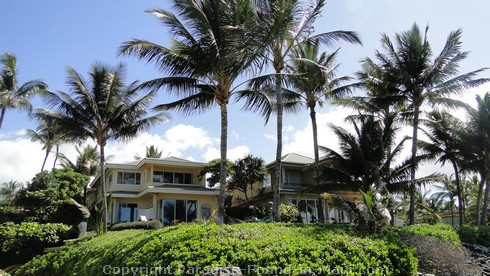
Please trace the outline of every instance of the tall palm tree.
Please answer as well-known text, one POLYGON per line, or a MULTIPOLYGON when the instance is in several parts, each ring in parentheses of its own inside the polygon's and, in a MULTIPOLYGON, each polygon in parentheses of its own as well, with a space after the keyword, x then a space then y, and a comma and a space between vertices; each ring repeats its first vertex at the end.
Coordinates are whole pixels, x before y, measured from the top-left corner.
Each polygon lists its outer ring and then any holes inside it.
POLYGON ((490 173, 490 94, 487 93, 482 97, 478 95, 476 97, 477 105, 476 109, 468 109, 470 117, 470 121, 463 136, 465 148, 465 153, 463 165, 464 169, 477 172, 480 174, 480 182, 477 199, 476 223, 478 224, 485 225, 487 221, 487 216, 490 193, 490 185, 489 181, 490 173), (483 205, 480 213, 480 202, 483 197, 483 205))
POLYGON ((169 93, 181 98, 171 103, 157 105, 156 110, 175 110, 187 115, 202 113, 216 105, 220 108, 221 126, 220 149, 220 185, 218 223, 223 223, 225 212, 225 192, 227 172, 228 105, 233 96, 239 92, 237 81, 246 71, 252 69, 258 53, 259 37, 255 35, 254 30, 256 26, 254 11, 250 1, 228 1, 212 0, 204 1, 182 0, 173 0, 173 6, 177 13, 163 10, 150 10, 165 26, 169 27, 172 42, 170 47, 165 47, 149 41, 134 39, 123 44, 120 49, 120 53, 126 55, 132 55, 144 60, 155 63, 161 71, 169 75, 143 83, 144 87, 155 89, 165 89, 169 93))
POLYGON ((0 130, 2 125, 7 109, 13 109, 26 110, 30 113, 32 110, 32 106, 28 99, 35 94, 43 91, 47 89, 47 85, 43 82, 39 80, 32 80, 26 82, 18 88, 17 75, 17 61, 15 55, 8 53, 4 53, 0 58, 0 62, 2 66, 2 70, 0 72, 0 130))
POLYGON ((447 161, 452 165, 455 177, 456 195, 458 200, 460 227, 465 223, 464 210, 464 201, 460 180, 460 170, 458 164, 462 158, 462 143, 460 138, 463 127, 463 123, 457 118, 446 112, 442 112, 435 110, 427 114, 427 119, 420 121, 423 122, 427 129, 422 129, 422 131, 428 139, 428 141, 419 140, 417 145, 426 155, 427 159, 436 159, 436 162, 441 163, 443 166, 447 161))
POLYGON ((5 198, 9 203, 8 202, 9 206, 10 206, 15 197, 15 196, 18 191, 22 186, 22 184, 16 181, 11 180, 8 182, 3 183, 3 187, 0 190, 0 194, 4 196, 4 200, 5 198))
MULTIPOLYGON (((161 150, 157 147, 155 145, 151 145, 146 147, 146 151, 145 156, 147 158, 161 158, 163 153, 163 150, 161 150)), ((139 154, 135 154, 134 159, 137 160, 143 159, 139 154)))
POLYGON ((273 186, 273 217, 276 222, 280 220, 279 208, 280 200, 279 190, 281 179, 282 138, 283 118, 283 71, 286 67, 286 58, 295 46, 306 41, 318 41, 327 46, 339 41, 361 44, 360 40, 354 32, 344 31, 336 31, 312 35, 314 21, 320 16, 326 0, 275 0, 273 1, 254 1, 258 12, 259 31, 257 35, 260 39, 260 45, 266 46, 266 60, 270 60, 275 72, 274 76, 258 77, 252 85, 254 91, 261 89, 265 92, 251 96, 244 107, 249 110, 258 111, 268 120, 273 109, 277 115, 277 142, 275 168, 275 176, 273 186), (272 90, 275 100, 269 95, 272 90))
MULTIPOLYGON (((48 157, 54 147, 56 147, 56 156, 58 156, 59 145, 63 140, 63 132, 58 130, 56 124, 53 120, 49 119, 46 120, 38 119, 39 124, 36 130, 30 129, 27 130, 26 135, 31 138, 31 141, 35 142, 39 142, 43 145, 42 149, 45 150, 45 154, 43 162, 41 169, 41 173, 43 171, 48 157)), ((55 167, 56 161, 56 157, 53 164, 53 168, 55 167)))
POLYGON ((413 180, 409 179, 409 175, 411 164, 410 160, 406 160, 395 166, 392 165, 394 159, 398 157, 403 148, 404 143, 410 138, 406 137, 393 147, 391 152, 386 152, 386 147, 394 142, 394 134, 386 134, 383 132, 393 132, 397 131, 389 128, 384 129, 382 122, 378 120, 373 116, 366 116, 358 118, 358 122, 352 120, 355 132, 351 133, 344 129, 334 125, 330 125, 340 142, 340 153, 328 147, 320 147, 326 154, 322 162, 323 164, 322 173, 320 177, 322 184, 316 187, 311 188, 310 190, 333 191, 344 190, 361 191, 366 192, 373 188, 379 191, 404 191, 411 183, 416 182, 422 184, 427 184, 437 181, 437 175, 432 175, 422 178, 413 180))
POLYGON ((65 92, 54 93, 50 92, 46 96, 47 101, 57 110, 38 109, 37 114, 42 119, 54 120, 67 137, 84 140, 90 138, 94 140, 99 147, 100 155, 100 186, 103 196, 103 205, 102 209, 104 226, 103 232, 107 232, 107 205, 105 175, 105 147, 110 140, 128 140, 136 136, 139 132, 163 120, 163 114, 158 114, 146 117, 148 105, 154 96, 155 92, 150 92, 138 98, 137 82, 127 86, 124 81, 125 69, 122 64, 112 67, 100 64, 96 64, 91 67, 88 80, 84 78, 70 66, 67 70, 68 76, 67 83, 70 89, 71 95, 65 92))
MULTIPOLYGON (((459 29, 450 33, 442 50, 437 56, 433 55, 432 48, 427 38, 428 26, 423 34, 415 23, 408 31, 396 34, 393 42, 387 34, 382 34, 381 42, 384 52, 377 51, 375 55, 379 63, 379 67, 385 71, 384 81, 390 83, 390 87, 398 89, 397 94, 404 97, 405 104, 404 108, 405 114, 410 120, 413 127, 411 155, 413 164, 410 178, 415 179, 417 146, 419 122, 421 109, 423 104, 435 104, 440 103, 454 107, 460 105, 455 101, 451 101, 446 97, 452 94, 463 92, 468 88, 477 86, 489 80, 487 79, 475 79, 479 73, 486 69, 480 69, 457 76, 460 63, 469 53, 461 51, 461 37, 462 31, 459 29)), ((410 193, 411 202, 409 213, 409 223, 414 224, 415 198, 416 187, 412 186, 410 193)))

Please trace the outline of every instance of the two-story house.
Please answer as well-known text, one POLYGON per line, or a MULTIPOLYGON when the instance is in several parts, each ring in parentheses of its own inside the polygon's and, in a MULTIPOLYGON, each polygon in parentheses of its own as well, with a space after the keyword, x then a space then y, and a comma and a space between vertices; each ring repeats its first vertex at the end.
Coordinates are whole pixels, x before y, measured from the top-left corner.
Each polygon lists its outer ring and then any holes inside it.
MULTIPOLYGON (((349 218, 345 212, 332 207, 329 202, 320 198, 318 193, 314 193, 304 192, 304 189, 317 183, 314 178, 315 174, 314 169, 310 166, 314 163, 314 159, 295 153, 290 153, 283 156, 281 160, 281 176, 282 180, 280 184, 280 202, 283 204, 289 204, 296 205, 300 213, 301 219, 306 223, 314 222, 320 220, 320 208, 323 208, 324 221, 328 222, 349 223, 349 218), (322 199, 323 204, 319 204, 322 199)), ((272 200, 273 193, 272 188, 272 184, 275 180, 275 161, 266 165, 268 175, 264 183, 258 183, 253 189, 249 191, 248 198, 256 197, 263 204, 268 201, 272 200)), ((235 205, 243 205, 245 202, 243 193, 239 192, 233 192, 235 205)), ((337 194, 353 199, 361 197, 357 193, 347 192, 337 192, 337 194)))
MULTIPOLYGON (((212 211, 218 207, 218 190, 206 188, 205 180, 198 177, 204 163, 190 161, 174 157, 160 158, 147 158, 123 164, 107 163, 105 167, 106 183, 106 194, 109 199, 109 223, 137 221, 143 216, 150 220, 160 220, 164 226, 180 222, 191 222, 198 219, 205 220, 209 218, 212 211)), ((100 173, 91 183, 87 198, 87 205, 91 208, 102 203, 102 190, 100 186, 100 173)))

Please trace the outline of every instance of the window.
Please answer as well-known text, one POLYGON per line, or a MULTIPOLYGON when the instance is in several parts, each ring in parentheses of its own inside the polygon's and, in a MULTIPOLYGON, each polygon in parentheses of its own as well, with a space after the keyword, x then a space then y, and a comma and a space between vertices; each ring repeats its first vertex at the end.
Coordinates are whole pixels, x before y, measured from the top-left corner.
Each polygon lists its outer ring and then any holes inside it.
POLYGON ((117 181, 118 184, 140 185, 141 183, 141 175, 140 173, 130 172, 118 172, 118 176, 117 181))
POLYGON ((136 204, 132 204, 122 203, 120 204, 119 205, 119 209, 118 216, 119 222, 132 222, 137 221, 138 215, 138 205, 136 204))
POLYGON ((303 222, 304 223, 312 223, 317 221, 318 219, 318 210, 319 206, 318 205, 317 200, 312 200, 294 199, 290 199, 290 203, 298 207, 299 215, 300 215, 303 222))
POLYGON ((182 222, 191 222, 197 218, 197 200, 183 200, 165 199, 160 201, 159 200, 158 213, 158 218, 163 222, 161 223, 165 226, 171 225, 182 222))
POLYGON ((285 183, 284 183, 286 187, 301 187, 302 185, 302 173, 299 171, 291 171, 287 170, 286 172, 285 183))
POLYGON ((153 182, 159 183, 178 184, 192 184, 192 174, 190 173, 167 172, 159 171, 154 171, 153 176, 153 182))

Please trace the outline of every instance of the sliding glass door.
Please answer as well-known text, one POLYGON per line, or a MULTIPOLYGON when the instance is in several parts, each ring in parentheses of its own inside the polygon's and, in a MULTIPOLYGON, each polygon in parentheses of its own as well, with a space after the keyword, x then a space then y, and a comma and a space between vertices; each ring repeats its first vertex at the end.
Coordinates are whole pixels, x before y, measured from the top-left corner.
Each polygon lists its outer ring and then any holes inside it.
POLYGON ((159 201, 158 208, 158 217, 161 221, 164 226, 176 224, 183 222, 190 222, 194 221, 197 217, 197 200, 182 200, 168 199, 164 199, 159 201))

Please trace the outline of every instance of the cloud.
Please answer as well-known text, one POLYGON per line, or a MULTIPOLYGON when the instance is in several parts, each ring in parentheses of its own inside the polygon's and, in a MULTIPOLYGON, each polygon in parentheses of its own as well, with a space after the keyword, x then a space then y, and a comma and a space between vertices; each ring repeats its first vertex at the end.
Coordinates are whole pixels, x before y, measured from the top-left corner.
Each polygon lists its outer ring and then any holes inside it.
MULTIPOLYGON (((0 158, 0 166, 1 170, 0 177, 0 184, 12 180, 20 182, 29 181, 40 171, 45 154, 40 144, 31 142, 30 139, 22 138, 18 138, 14 140, 4 140, 0 141, 0 147, 2 150, 2 158, 0 158)), ((46 163, 46 168, 51 168, 52 164, 49 162, 46 163)))
MULTIPOLYGON (((227 154, 227 159, 234 161, 245 156, 246 155, 250 153, 250 151, 249 147, 242 145, 243 146, 238 146, 232 149, 228 149, 227 154)), ((220 158, 220 151, 218 148, 214 147, 209 147, 203 155, 205 162, 208 162, 214 159, 220 158)))

